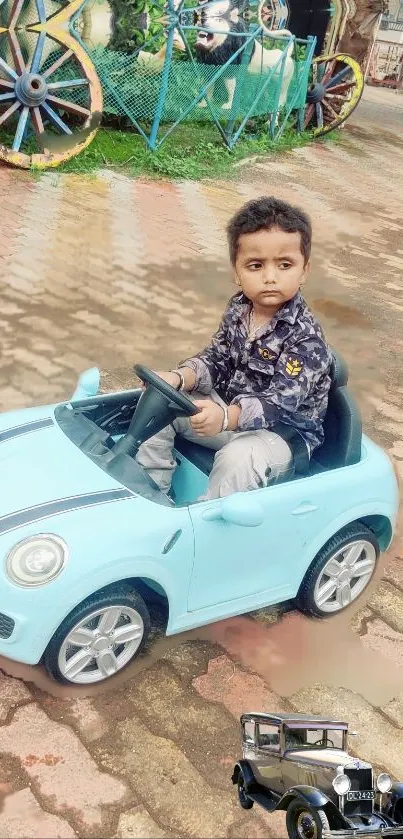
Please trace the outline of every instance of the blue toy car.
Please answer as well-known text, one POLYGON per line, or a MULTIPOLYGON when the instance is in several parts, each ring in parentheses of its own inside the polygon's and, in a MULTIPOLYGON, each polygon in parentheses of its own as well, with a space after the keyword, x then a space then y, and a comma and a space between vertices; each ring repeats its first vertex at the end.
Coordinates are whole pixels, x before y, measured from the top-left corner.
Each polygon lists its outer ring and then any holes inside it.
POLYGON ((340 359, 335 358, 323 446, 316 452, 308 474, 277 485, 206 502, 197 500, 205 490, 214 455, 211 451, 181 439, 176 442, 177 465, 171 498, 161 492, 134 459, 140 444, 180 415, 192 415, 197 409, 186 395, 177 392, 148 368, 134 368, 148 388, 99 395, 99 373, 96 369, 84 373, 70 402, 0 415, 0 451, 2 458, 0 549, 3 561, 0 591, 0 655, 33 665, 41 661, 57 681, 87 685, 107 679, 139 655, 150 634, 152 606, 156 599, 164 605, 168 635, 295 598, 300 611, 322 618, 339 612, 357 599, 372 578, 380 551, 386 550, 392 539, 398 505, 397 481, 389 458, 362 431, 359 413, 347 388, 347 369, 340 359))

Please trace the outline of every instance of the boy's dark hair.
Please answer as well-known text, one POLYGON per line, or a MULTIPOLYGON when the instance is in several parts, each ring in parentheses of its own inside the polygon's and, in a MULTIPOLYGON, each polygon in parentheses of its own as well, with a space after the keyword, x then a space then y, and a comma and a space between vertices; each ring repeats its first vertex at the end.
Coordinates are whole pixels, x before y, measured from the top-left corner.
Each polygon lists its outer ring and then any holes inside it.
POLYGON ((285 232, 300 234, 301 246, 301 252, 304 258, 305 266, 309 259, 311 251, 312 229, 309 216, 303 211, 299 209, 273 197, 261 197, 246 204, 236 213, 227 225, 227 234, 231 263, 235 264, 238 250, 239 240, 242 235, 254 233, 263 229, 271 230, 274 226, 285 232))

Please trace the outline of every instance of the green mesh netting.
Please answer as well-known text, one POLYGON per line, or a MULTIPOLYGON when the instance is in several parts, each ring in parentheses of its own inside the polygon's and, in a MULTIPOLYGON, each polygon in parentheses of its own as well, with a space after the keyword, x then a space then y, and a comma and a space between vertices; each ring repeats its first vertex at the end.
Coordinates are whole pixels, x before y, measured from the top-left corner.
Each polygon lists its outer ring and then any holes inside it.
MULTIPOLYGON (((170 64, 167 89, 161 117, 161 122, 173 122, 184 119, 200 122, 211 121, 214 113, 217 118, 253 116, 263 116, 276 110, 282 80, 279 74, 270 81, 263 93, 259 95, 267 79, 267 73, 251 74, 245 66, 237 65, 222 71, 213 88, 211 82, 220 70, 214 66, 194 63, 190 60, 179 60, 170 64), (236 80, 236 102, 232 111, 222 107, 228 102, 228 93, 224 82, 227 77, 236 80), (213 93, 211 108, 201 107, 198 101, 202 87, 208 87, 213 93)), ((162 69, 151 62, 145 65, 135 57, 98 47, 90 53, 104 88, 104 111, 111 114, 128 116, 130 120, 151 122, 154 118, 160 94, 163 75, 162 69)), ((303 107, 306 96, 306 66, 304 62, 297 62, 295 68, 294 76, 288 91, 288 102, 292 102, 294 108, 303 107)))

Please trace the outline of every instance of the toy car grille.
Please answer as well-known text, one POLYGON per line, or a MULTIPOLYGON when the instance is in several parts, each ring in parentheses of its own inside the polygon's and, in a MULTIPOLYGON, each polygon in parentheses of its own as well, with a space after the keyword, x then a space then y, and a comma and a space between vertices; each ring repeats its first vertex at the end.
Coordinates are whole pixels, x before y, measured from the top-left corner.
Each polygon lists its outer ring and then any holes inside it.
MULTIPOLYGON (((351 784, 351 791, 366 791, 373 790, 373 773, 371 768, 361 768, 345 767, 344 772, 349 777, 351 784)), ((344 811, 346 816, 361 815, 370 815, 373 811, 374 802, 370 800, 350 801, 345 800, 344 811)))
POLYGON ((15 623, 13 619, 6 615, 0 612, 0 638, 7 639, 10 637, 14 629, 15 623))

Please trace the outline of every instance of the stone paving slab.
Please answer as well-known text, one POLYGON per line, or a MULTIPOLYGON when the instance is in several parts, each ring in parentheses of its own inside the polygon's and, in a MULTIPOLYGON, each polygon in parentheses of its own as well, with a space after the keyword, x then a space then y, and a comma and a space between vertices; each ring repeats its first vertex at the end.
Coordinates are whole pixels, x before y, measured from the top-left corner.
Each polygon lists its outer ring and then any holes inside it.
POLYGON ((6 722, 9 716, 18 706, 31 700, 31 695, 23 682, 19 680, 8 677, 0 671, 0 724, 6 722))
POLYGON ((204 698, 224 705, 228 710, 238 721, 240 716, 245 710, 245 697, 247 695, 251 710, 268 709, 275 713, 286 712, 288 709, 281 698, 268 689, 267 684, 259 676, 244 671, 237 667, 228 656, 223 655, 209 661, 206 673, 193 680, 193 687, 204 698))
POLYGON ((403 660, 403 634, 393 629, 390 625, 379 619, 374 619, 367 622, 366 629, 366 634, 361 636, 364 645, 368 646, 373 650, 378 650, 386 658, 399 665, 403 660))
MULTIPOLYGON (((403 729, 403 692, 384 707, 383 711, 387 716, 398 728, 403 729)), ((399 739, 403 735, 398 734, 399 739)))
POLYGON ((143 839, 143 837, 148 837, 148 839, 165 839, 169 835, 157 825, 143 806, 139 805, 138 807, 133 808, 120 816, 116 835, 116 839, 143 839))
POLYGON ((403 633, 403 593, 388 582, 384 581, 378 588, 371 599, 369 605, 375 613, 379 615, 395 630, 399 633, 403 633))
POLYGON ((0 729, 0 751, 9 753, 20 761, 42 801, 46 802, 57 814, 68 812, 71 819, 76 823, 79 830, 98 829, 102 821, 102 811, 105 806, 122 805, 127 797, 126 787, 118 780, 102 774, 82 744, 70 729, 52 722, 46 714, 33 704, 17 709, 11 722, 0 729))
POLYGON ((70 839, 77 835, 64 819, 46 812, 39 805, 30 789, 24 789, 7 797, 5 801, 0 821, 0 839, 38 839, 70 839))
MULTIPOLYGON (((176 835, 183 835, 198 838, 200 834, 200 827, 203 823, 203 836, 210 837, 225 835, 237 815, 236 806, 220 791, 210 786, 179 747, 172 740, 160 735, 154 735, 138 718, 133 725, 133 716, 130 721, 119 725, 117 733, 120 741, 121 752, 119 763, 128 781, 140 794, 148 809, 176 835)), ((206 742, 205 756, 208 761, 209 750, 206 742)), ((189 718, 189 726, 193 722, 189 718)))

